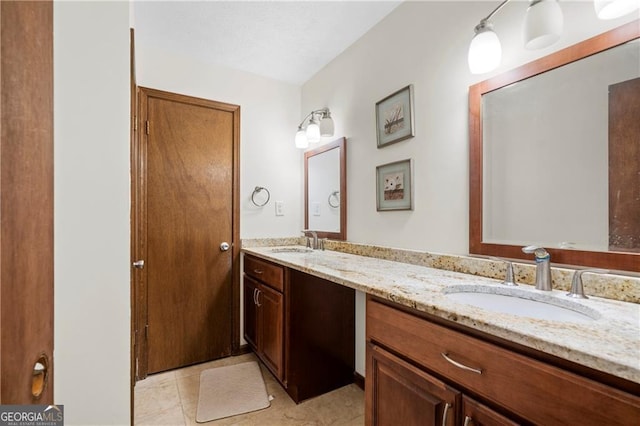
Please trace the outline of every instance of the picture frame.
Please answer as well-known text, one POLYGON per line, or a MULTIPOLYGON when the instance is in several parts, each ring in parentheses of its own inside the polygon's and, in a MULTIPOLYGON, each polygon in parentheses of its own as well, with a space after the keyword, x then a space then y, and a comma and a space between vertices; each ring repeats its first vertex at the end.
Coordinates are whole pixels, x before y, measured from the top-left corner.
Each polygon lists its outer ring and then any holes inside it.
POLYGON ((408 210, 413 210, 413 159, 407 159, 381 165, 376 167, 376 195, 377 211, 408 210))
POLYGON ((376 103, 376 123, 377 147, 381 148, 394 143, 414 137, 414 92, 413 85, 411 84, 397 91, 376 103))

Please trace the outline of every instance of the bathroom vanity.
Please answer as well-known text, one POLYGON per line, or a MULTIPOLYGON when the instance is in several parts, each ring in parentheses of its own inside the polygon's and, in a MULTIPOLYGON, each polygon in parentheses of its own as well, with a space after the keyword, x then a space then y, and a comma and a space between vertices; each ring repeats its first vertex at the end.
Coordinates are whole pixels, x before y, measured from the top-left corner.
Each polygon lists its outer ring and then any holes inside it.
MULTIPOLYGON (((319 283, 331 283, 367 293, 366 318, 366 425, 404 424, 464 425, 555 424, 633 425, 640 419, 640 308, 637 304, 599 298, 567 302, 566 291, 542 292, 524 284, 516 291, 580 306, 582 311, 596 313, 583 322, 490 311, 448 297, 452 290, 478 288, 498 294, 508 288, 495 279, 336 251, 283 251, 277 247, 244 248, 245 258, 256 258, 282 267, 289 276, 315 277, 319 283)), ((325 293, 319 288, 308 290, 318 296, 325 293)), ((295 280, 289 283, 289 289, 295 288, 295 280)), ((295 300, 290 300, 289 310, 295 305, 295 300)))
POLYGON ((327 392, 353 382, 354 376, 355 290, 270 261, 244 254, 244 336, 251 347, 296 403, 327 392))
POLYGON ((426 314, 375 298, 368 298, 367 303, 367 356, 366 425, 412 424, 418 419, 426 420, 426 424, 449 425, 468 424, 497 425, 533 424, 630 425, 640 420, 640 397, 581 375, 576 368, 563 368, 562 363, 531 350, 518 348, 509 342, 444 321, 426 314))

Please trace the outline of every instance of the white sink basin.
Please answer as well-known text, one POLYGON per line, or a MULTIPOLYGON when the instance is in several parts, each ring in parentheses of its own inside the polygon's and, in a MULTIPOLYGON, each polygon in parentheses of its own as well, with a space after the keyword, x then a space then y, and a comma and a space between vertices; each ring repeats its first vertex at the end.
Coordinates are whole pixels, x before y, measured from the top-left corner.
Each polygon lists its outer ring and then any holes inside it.
POLYGON ((475 306, 489 311, 514 315, 524 317, 563 322, 591 322, 600 318, 600 313, 593 309, 570 300, 559 297, 511 287, 494 287, 478 285, 447 286, 443 291, 448 299, 456 302, 475 306))
POLYGON ((309 248, 297 247, 277 247, 279 248, 275 248, 271 249, 271 252, 276 253, 308 253, 313 252, 313 250, 309 248))

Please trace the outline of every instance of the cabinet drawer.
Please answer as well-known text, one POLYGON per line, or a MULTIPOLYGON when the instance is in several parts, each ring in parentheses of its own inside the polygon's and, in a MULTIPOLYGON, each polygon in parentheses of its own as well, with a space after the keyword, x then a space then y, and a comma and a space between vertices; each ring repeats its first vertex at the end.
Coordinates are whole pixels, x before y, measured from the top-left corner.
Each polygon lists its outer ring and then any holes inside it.
POLYGON ((538 424, 574 424, 579 420, 580 425, 625 425, 640 417, 640 398, 594 381, 433 323, 425 319, 399 310, 368 298, 367 305, 367 339, 380 344, 438 374, 456 384, 500 405, 515 414, 538 424), (464 369, 450 361, 472 368, 464 369))
POLYGON ((245 255, 244 258, 244 272, 248 275, 268 285, 281 292, 283 291, 283 287, 284 267, 251 256, 245 255))

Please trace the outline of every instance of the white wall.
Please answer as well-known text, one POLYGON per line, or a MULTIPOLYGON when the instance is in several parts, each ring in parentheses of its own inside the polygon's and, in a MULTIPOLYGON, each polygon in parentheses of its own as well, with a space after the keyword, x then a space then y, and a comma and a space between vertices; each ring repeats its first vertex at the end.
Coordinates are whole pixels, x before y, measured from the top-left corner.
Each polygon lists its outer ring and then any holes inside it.
POLYGON ((54 2, 54 124, 55 206, 54 361, 55 365, 54 394, 55 404, 65 404, 65 424, 72 425, 110 424, 117 425, 129 424, 130 353, 129 180, 129 11, 127 2, 54 2))
POLYGON ((138 85, 237 105, 241 107, 240 155, 241 189, 240 197, 241 209, 240 230, 242 238, 286 237, 299 235, 303 225, 302 180, 302 151, 295 148, 294 138, 300 119, 300 87, 244 72, 200 62, 185 56, 180 56, 146 46, 136 45, 136 68, 138 85), (266 206, 259 208, 251 203, 251 194, 256 186, 266 187, 270 191, 271 199, 266 206), (284 216, 275 216, 275 201, 284 201, 284 216))
MULTIPOLYGON (((405 2, 342 54, 302 86, 302 111, 325 106, 330 107, 336 126, 336 135, 348 137, 348 240, 355 242, 455 254, 468 254, 468 87, 491 76, 615 27, 634 18, 633 16, 613 21, 600 21, 595 18, 592 2, 562 2, 565 18, 565 34, 555 46, 536 51, 527 51, 522 48, 521 25, 528 2, 511 2, 492 20, 503 45, 503 65, 490 75, 472 76, 467 67, 467 53, 475 25, 496 6, 497 2, 405 2), (415 137, 380 149, 376 147, 375 103, 408 84, 413 84, 415 91, 415 137), (407 158, 414 158, 414 185, 415 204, 414 211, 376 212, 375 166, 407 158)), ((357 326, 356 369, 362 375, 364 370, 364 313, 360 302, 357 306, 357 326)))

